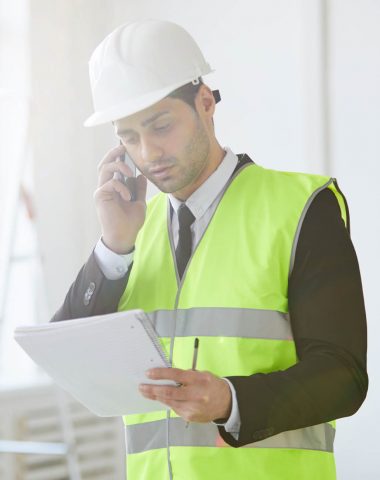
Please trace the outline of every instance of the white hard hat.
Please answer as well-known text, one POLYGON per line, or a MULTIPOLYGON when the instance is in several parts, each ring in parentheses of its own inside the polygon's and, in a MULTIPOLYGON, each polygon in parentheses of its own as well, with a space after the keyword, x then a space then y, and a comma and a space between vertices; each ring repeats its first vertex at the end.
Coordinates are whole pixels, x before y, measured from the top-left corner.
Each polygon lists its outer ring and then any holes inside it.
POLYGON ((182 27, 171 22, 156 20, 144 20, 120 26, 105 38, 94 51, 89 61, 90 79, 95 113, 85 121, 84 126, 94 126, 125 117, 144 109, 152 105, 165 97, 176 89, 190 82, 197 83, 200 76, 213 72, 195 41, 182 27))

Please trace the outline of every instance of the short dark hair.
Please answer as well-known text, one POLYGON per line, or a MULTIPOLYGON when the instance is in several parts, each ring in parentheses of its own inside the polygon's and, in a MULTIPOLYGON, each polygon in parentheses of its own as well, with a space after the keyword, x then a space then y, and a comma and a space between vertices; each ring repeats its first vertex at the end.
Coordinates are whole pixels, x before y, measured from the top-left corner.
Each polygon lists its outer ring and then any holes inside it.
POLYGON ((168 97, 172 98, 176 98, 181 100, 188 104, 196 111, 195 104, 195 98, 200 88, 203 83, 202 77, 199 77, 199 83, 195 84, 191 82, 184 85, 178 88, 169 94, 168 97))

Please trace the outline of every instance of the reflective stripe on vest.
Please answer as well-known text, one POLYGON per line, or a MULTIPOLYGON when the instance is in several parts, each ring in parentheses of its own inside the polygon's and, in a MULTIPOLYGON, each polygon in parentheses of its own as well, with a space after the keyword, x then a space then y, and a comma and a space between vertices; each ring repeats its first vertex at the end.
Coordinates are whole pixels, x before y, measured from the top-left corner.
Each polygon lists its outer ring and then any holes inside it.
POLYGON ((292 340, 292 332, 287 314, 268 310, 225 308, 193 308, 189 309, 183 309, 159 311, 148 313, 149 317, 156 331, 160 337, 168 337, 199 336, 260 338, 286 340, 292 340))
MULTIPOLYGON (((167 420, 163 420, 127 426, 126 429, 127 451, 130 455, 154 449, 166 448, 169 442, 171 447, 178 446, 189 447, 193 446, 202 447, 216 447, 227 446, 221 438, 215 425, 209 424, 190 423, 188 428, 182 418, 171 418, 168 425, 167 420)), ((271 448, 304 449, 332 452, 335 433, 335 429, 329 424, 321 424, 301 429, 285 432, 278 434, 242 447, 243 448, 271 448)))

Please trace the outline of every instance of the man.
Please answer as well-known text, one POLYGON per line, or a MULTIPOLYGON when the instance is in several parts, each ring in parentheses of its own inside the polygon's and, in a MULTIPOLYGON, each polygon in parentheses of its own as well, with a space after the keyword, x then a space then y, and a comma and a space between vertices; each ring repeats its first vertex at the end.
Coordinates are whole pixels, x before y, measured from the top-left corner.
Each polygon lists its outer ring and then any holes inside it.
POLYGON ((221 147, 215 136, 213 118, 217 96, 200 78, 212 71, 192 38, 180 26, 167 22, 149 20, 121 26, 107 37, 96 49, 89 63, 95 110, 86 125, 112 122, 122 145, 112 150, 99 165, 99 184, 94 196, 103 236, 78 276, 53 321, 135 308, 150 312, 173 368, 149 370, 147 378, 175 380, 181 387, 140 385, 141 394, 162 403, 162 410, 147 414, 126 416, 128 478, 241 479, 334 479, 335 471, 333 455, 334 419, 353 414, 364 400, 367 391, 365 313, 358 265, 347 229, 349 225, 347 205, 335 181, 326 177, 271 171, 254 164, 247 155, 236 156, 230 149, 221 147), (132 176, 130 168, 118 160, 126 151, 142 174, 136 179, 136 197, 132 202, 130 189, 114 175, 132 176), (150 180, 163 192, 153 198, 145 209, 146 179, 150 180), (194 338, 199 338, 197 370, 192 369, 194 338))

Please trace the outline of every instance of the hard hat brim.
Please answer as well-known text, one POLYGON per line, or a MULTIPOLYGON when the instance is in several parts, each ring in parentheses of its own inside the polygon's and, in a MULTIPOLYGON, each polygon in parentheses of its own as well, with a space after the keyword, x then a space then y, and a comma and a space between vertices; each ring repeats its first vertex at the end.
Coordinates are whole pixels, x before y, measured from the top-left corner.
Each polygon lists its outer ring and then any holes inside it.
POLYGON ((99 125, 118 120, 129 116, 150 107, 167 96, 178 88, 190 82, 195 79, 188 79, 187 81, 183 81, 177 84, 170 86, 128 101, 105 110, 96 112, 86 119, 84 123, 85 128, 99 125))

